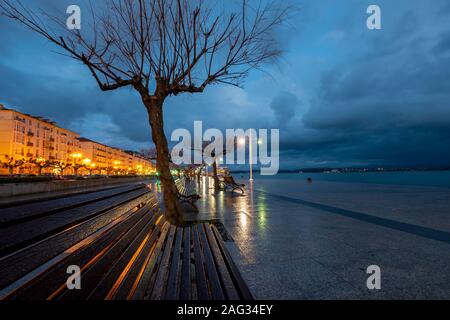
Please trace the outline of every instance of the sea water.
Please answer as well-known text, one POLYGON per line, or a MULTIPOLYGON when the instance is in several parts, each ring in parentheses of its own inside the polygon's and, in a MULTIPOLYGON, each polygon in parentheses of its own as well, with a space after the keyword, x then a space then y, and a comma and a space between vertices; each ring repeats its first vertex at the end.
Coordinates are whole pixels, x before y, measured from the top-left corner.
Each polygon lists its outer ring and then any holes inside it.
MULTIPOLYGON (((254 179, 268 179, 291 180, 305 181, 310 178, 314 181, 342 182, 351 183, 359 183, 380 184, 397 185, 424 186, 443 187, 450 188, 450 171, 412 171, 390 172, 363 172, 341 173, 281 173, 274 176, 262 176, 254 172, 254 179)), ((232 174, 239 179, 248 179, 249 174, 237 173, 232 174)))

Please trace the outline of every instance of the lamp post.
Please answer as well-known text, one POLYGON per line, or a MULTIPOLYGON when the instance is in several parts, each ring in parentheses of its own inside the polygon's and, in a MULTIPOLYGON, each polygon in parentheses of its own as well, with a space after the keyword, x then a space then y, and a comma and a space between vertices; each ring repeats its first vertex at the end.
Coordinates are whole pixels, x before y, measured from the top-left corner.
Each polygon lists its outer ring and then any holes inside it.
MULTIPOLYGON (((252 136, 250 131, 249 140, 249 172, 250 178, 249 180, 252 184, 254 180, 253 177, 253 153, 252 136)), ((244 145, 244 147, 246 143, 246 139, 245 138, 241 138, 238 142, 240 145, 244 145)))
POLYGON ((249 157, 250 175, 250 182, 253 183, 253 169, 252 171, 253 163, 253 150, 252 137, 252 133, 250 129, 249 142, 249 157))

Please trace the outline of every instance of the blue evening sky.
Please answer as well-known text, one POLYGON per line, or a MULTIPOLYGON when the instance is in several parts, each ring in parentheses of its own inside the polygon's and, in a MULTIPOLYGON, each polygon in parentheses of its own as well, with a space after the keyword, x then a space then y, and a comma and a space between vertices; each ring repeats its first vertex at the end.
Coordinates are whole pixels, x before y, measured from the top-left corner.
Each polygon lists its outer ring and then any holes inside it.
MULTIPOLYGON (((165 114, 165 125, 168 136, 176 128, 192 129, 194 120, 203 120, 205 128, 279 128, 281 143, 281 168, 292 168, 328 166, 450 166, 450 2, 446 0, 389 0, 291 0, 298 9, 289 24, 276 32, 284 55, 276 65, 265 66, 267 73, 253 72, 242 89, 220 85, 211 87, 202 95, 185 95, 168 98, 165 114), (366 26, 366 9, 371 4, 380 5, 382 12, 382 30, 369 31, 366 26)), ((27 113, 46 116, 90 139, 127 149, 137 149, 151 146, 150 132, 146 112, 135 93, 128 88, 106 93, 101 92, 85 67, 79 63, 55 53, 58 49, 20 25, 1 16, 0 24, 0 103, 27 113)), ((49 1, 37 0, 23 2, 37 4, 46 10, 65 13, 66 5, 84 1, 49 1)))

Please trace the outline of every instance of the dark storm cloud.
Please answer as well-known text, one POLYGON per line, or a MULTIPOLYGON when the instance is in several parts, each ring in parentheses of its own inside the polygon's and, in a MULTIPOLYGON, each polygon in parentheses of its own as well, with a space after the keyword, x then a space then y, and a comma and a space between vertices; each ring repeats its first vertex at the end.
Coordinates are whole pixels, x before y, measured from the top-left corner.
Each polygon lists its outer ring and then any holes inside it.
POLYGON ((444 34, 438 43, 437 43, 433 49, 433 52, 437 55, 446 55, 450 54, 450 32, 448 32, 444 34))
MULTIPOLYGON (((303 124, 317 135, 325 133, 327 137, 337 137, 334 142, 332 138, 332 147, 325 150, 308 148, 314 154, 332 159, 338 162, 345 158, 347 162, 363 161, 373 164, 400 165, 410 166, 417 165, 428 165, 445 166, 450 164, 450 60, 446 52, 448 48, 448 33, 430 34, 426 37, 422 34, 411 32, 421 22, 410 11, 407 16, 418 24, 398 26, 396 35, 402 39, 402 46, 388 44, 383 49, 383 54, 377 56, 373 54, 381 43, 374 41, 353 65, 344 64, 337 66, 323 76, 318 97, 312 102, 310 110, 303 118, 303 124)), ((300 147, 293 142, 290 147, 295 149, 300 147)), ((319 139, 318 144, 328 143, 319 139)), ((405 20, 399 19, 400 24, 405 20)))
POLYGON ((274 98, 270 105, 271 108, 275 114, 276 119, 279 125, 286 125, 296 116, 296 111, 300 105, 300 101, 297 96, 291 93, 287 92, 281 92, 278 96, 274 98))

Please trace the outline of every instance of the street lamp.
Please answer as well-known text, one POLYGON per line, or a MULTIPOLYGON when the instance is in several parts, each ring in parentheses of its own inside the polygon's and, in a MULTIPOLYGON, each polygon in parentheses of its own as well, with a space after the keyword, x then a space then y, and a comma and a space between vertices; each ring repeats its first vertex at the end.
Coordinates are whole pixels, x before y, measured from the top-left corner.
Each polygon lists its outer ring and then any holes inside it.
MULTIPOLYGON (((254 182, 252 169, 253 165, 253 149, 252 138, 252 134, 250 130, 249 139, 249 164, 250 178, 249 180, 252 184, 253 180, 254 182)), ((241 145, 245 145, 246 143, 246 139, 244 138, 240 138, 238 142, 241 145)))

